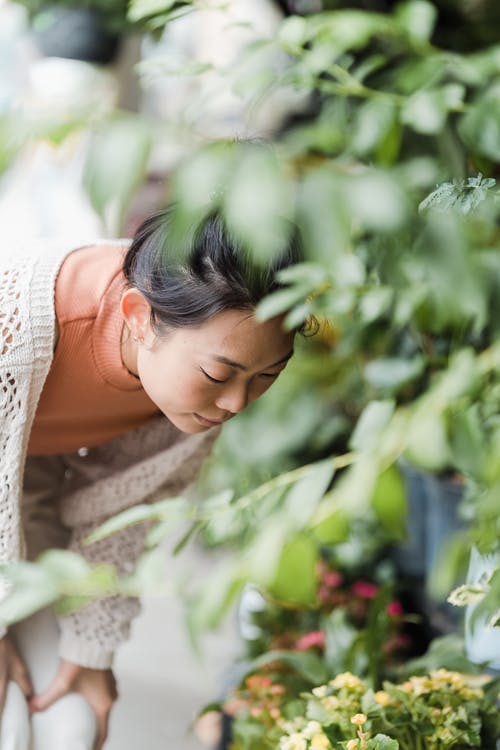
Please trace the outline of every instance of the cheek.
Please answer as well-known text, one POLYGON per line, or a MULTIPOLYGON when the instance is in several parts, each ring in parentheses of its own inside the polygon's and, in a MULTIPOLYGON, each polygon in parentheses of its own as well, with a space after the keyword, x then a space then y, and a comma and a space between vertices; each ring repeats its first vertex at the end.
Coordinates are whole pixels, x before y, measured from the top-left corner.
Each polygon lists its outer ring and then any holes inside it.
POLYGON ((252 386, 250 390, 249 397, 249 401, 253 401, 261 396, 272 386, 276 379, 269 380, 265 380, 261 379, 256 381, 252 386))
POLYGON ((138 361, 139 373, 144 390, 152 401, 161 409, 166 410, 170 408, 178 410, 189 410, 190 404, 205 403, 210 401, 211 397, 210 383, 206 386, 200 382, 200 378, 189 368, 179 363, 166 362, 152 353, 146 354, 138 361))

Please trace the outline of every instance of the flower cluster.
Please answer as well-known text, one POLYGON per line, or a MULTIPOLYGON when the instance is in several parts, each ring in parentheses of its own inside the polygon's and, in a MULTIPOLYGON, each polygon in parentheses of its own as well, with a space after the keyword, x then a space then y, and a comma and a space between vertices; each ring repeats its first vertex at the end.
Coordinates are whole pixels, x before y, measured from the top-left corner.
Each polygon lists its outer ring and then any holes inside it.
POLYGON ((281 717, 281 708, 287 692, 285 686, 280 682, 273 680, 271 676, 258 674, 257 673, 247 677, 244 681, 243 686, 232 694, 225 704, 224 709, 227 714, 232 716, 243 715, 258 721, 266 729, 270 729, 281 717))
POLYGON ((305 716, 297 718, 292 722, 279 722, 285 731, 279 742, 279 750, 325 750, 341 748, 348 750, 441 750, 454 747, 461 750, 469 747, 493 748, 500 737, 500 716, 494 701, 488 698, 482 688, 471 683, 471 678, 456 672, 441 669, 424 676, 413 676, 401 684, 385 682, 383 690, 374 692, 359 678, 349 673, 340 674, 326 684, 314 688, 308 696, 305 716))
MULTIPOLYGON (((349 626, 358 631, 368 627, 371 613, 381 592, 380 585, 366 578, 354 578, 322 559, 317 566, 317 599, 314 606, 306 609, 295 606, 283 607, 268 597, 265 608, 254 615, 254 623, 263 635, 262 639, 255 642, 250 647, 252 655, 273 650, 289 650, 302 651, 313 650, 320 654, 324 652, 326 645, 326 637, 323 620, 335 611, 344 610, 349 626)), ((401 602, 392 598, 385 606, 383 642, 379 645, 384 661, 393 661, 395 657, 407 652, 411 644, 408 637, 403 631, 405 613, 401 602)))

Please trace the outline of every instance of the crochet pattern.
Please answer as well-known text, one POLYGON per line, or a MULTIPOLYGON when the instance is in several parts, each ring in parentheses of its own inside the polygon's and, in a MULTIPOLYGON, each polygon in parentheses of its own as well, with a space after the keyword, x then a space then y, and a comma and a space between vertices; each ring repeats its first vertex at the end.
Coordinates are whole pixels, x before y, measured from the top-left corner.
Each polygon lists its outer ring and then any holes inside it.
MULTIPOLYGON (((108 517, 134 504, 177 495, 195 478, 219 431, 215 429, 194 435, 181 434, 165 417, 159 416, 142 426, 82 455, 77 452, 61 456, 68 468, 58 499, 63 523, 71 529, 70 548, 81 553, 90 561, 112 563, 123 572, 130 570, 142 549, 146 524, 134 526, 91 546, 82 545, 82 540, 108 517)), ((71 249, 47 245, 34 256, 21 255, 17 258, 0 257, 0 318, 2 325, 0 368, 1 397, 0 410, 0 563, 16 560, 24 555, 21 515, 22 501, 22 486, 29 436, 39 398, 52 361, 55 331, 54 288, 58 269, 71 249)), ((61 619, 62 636, 60 654, 67 659, 89 667, 102 668, 110 665, 114 648, 127 637, 131 620, 140 607, 136 599, 112 597, 92 604, 79 612, 61 619)), ((72 249, 83 246, 75 243, 72 249)))

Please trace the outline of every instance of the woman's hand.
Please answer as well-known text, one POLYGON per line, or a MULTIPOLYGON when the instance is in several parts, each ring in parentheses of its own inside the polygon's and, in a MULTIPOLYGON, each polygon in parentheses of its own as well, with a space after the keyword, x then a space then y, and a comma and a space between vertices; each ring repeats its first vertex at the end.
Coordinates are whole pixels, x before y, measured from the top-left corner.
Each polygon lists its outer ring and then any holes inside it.
POLYGON ((115 679, 111 669, 94 669, 83 667, 61 658, 58 670, 52 682, 44 692, 33 697, 30 702, 30 708, 33 712, 43 711, 67 693, 74 692, 80 693, 88 702, 94 711, 97 719, 97 735, 94 750, 101 750, 107 735, 109 715, 113 704, 117 697, 117 692, 115 679))
POLYGON ((16 682, 28 701, 33 694, 33 688, 28 671, 21 657, 7 635, 0 639, 0 717, 3 712, 9 679, 16 682))

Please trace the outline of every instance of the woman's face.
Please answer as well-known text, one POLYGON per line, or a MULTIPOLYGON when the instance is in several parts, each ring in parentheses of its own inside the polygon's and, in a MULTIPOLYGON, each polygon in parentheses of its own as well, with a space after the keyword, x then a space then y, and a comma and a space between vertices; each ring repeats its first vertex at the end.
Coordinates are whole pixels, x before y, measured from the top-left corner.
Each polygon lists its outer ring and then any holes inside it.
POLYGON ((265 392, 275 381, 292 355, 294 334, 282 330, 282 317, 262 322, 257 321, 251 311, 229 310, 218 314, 196 328, 173 329, 163 337, 156 336, 148 321, 146 330, 140 332, 145 342, 136 344, 136 367, 132 370, 137 373, 146 393, 172 423, 183 432, 192 433, 203 432, 228 420, 265 392))

